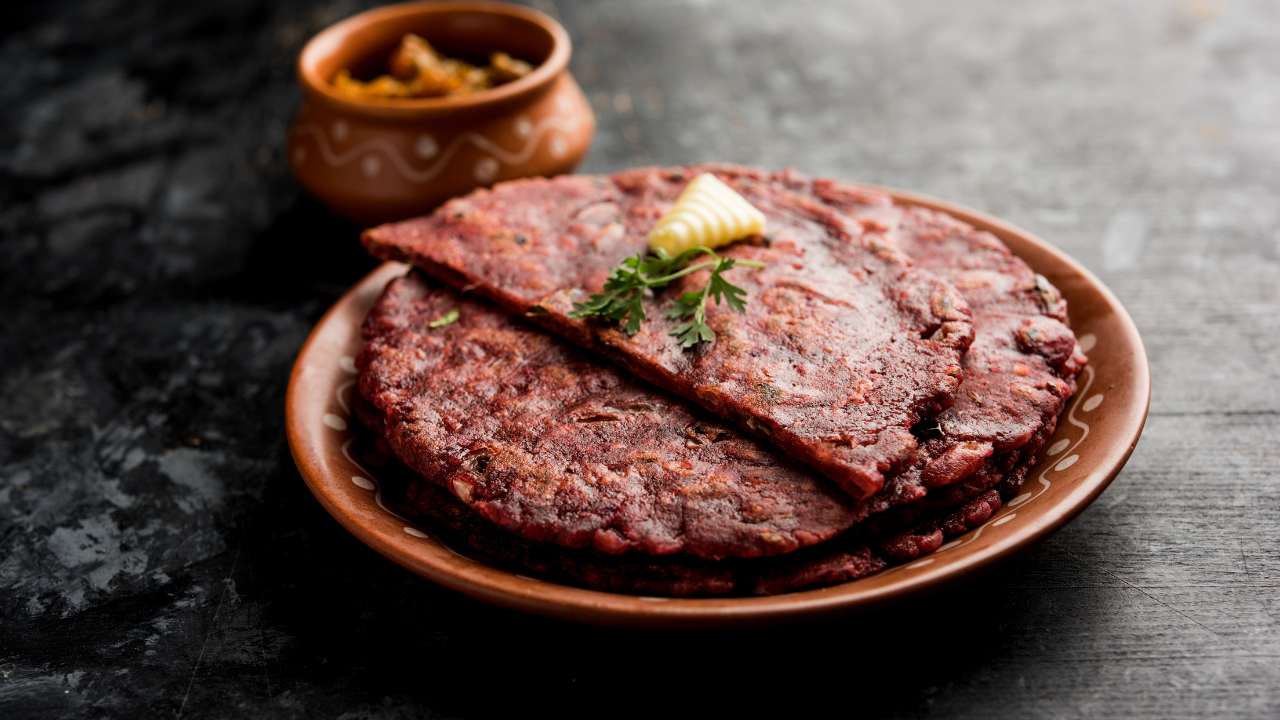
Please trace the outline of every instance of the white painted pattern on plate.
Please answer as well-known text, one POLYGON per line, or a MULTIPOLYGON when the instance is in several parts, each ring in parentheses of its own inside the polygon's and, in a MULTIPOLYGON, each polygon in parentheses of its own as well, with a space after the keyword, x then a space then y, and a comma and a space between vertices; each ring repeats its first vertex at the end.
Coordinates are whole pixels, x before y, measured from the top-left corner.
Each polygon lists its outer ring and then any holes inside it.
MULTIPOLYGON (((413 522, 388 507, 383 500, 382 488, 375 475, 352 455, 350 449, 356 438, 355 434, 351 433, 342 444, 340 449, 343 456, 352 466, 361 472, 364 476, 352 476, 352 483, 363 489, 373 491, 375 505, 389 515, 405 523, 413 522)), ((404 526, 403 531, 414 537, 433 540, 457 557, 481 564, 488 564, 474 558, 460 553, 435 535, 416 526, 404 526)), ((351 413, 348 394, 356 384, 355 380, 340 383, 334 392, 334 398, 347 416, 351 413)), ((324 423, 337 430, 348 431, 348 423, 343 417, 332 413, 324 413, 324 423), (342 425, 341 429, 330 423, 331 418, 342 425)), ((345 371, 351 356, 344 356, 339 359, 339 367, 345 371)))
MULTIPOLYGON (((527 162, 533 155, 543 136, 556 129, 563 134, 570 134, 577 130, 583 120, 575 115, 558 116, 552 115, 538 122, 524 138, 524 145, 516 151, 509 150, 475 131, 466 132, 458 136, 440 153, 434 163, 423 169, 413 167, 394 143, 383 137, 371 138, 344 152, 337 152, 319 125, 309 123, 299 126, 295 131, 296 137, 309 136, 314 140, 325 163, 334 168, 343 167, 362 157, 362 169, 369 178, 377 175, 381 168, 381 164, 374 152, 382 153, 406 180, 419 184, 428 182, 439 174, 462 147, 469 143, 491 156, 483 159, 494 163, 491 175, 488 164, 483 165, 487 179, 479 178, 481 168, 479 162, 474 169, 478 179, 485 183, 497 175, 497 163, 515 166, 527 162)), ((415 143, 415 153, 421 157, 437 157, 432 147, 435 143, 434 138, 424 135, 418 137, 415 143)), ((554 135, 550 149, 555 156, 562 157, 568 148, 563 135, 554 135)), ((336 138, 337 134, 338 121, 334 126, 336 138)))
MULTIPOLYGON (((986 528, 1001 525, 1015 518, 1016 514, 1012 510, 1037 499, 1052 486, 1047 476, 1050 472, 1067 470, 1079 460, 1079 454, 1072 454, 1062 460, 1045 468, 1038 477, 1039 488, 1026 488, 1019 494, 1006 503, 992 520, 950 542, 943 545, 927 557, 884 570, 885 574, 899 569, 920 568, 933 562, 933 557, 967 545, 978 539, 986 528), (998 515, 1007 508, 1005 516, 998 515)), ((1081 435, 1073 442, 1069 439, 1058 440, 1046 450, 1046 457, 1076 450, 1090 434, 1090 425, 1074 417, 1078 407, 1085 412, 1093 411, 1104 401, 1103 394, 1096 394, 1080 405, 1073 403, 1065 416, 1068 423, 1081 430, 1081 435)), ((1095 378, 1094 366, 1086 365, 1082 373, 1086 381, 1073 398, 1085 397, 1095 378)), ((1078 343, 1087 351, 1096 345, 1096 335, 1087 334, 1080 337, 1078 343)))

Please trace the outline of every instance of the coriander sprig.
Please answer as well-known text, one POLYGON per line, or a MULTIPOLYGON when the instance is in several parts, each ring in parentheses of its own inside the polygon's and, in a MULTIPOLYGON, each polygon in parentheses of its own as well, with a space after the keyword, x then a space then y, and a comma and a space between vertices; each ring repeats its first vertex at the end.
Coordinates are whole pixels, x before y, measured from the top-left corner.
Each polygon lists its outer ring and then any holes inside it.
POLYGON ((586 303, 574 303, 574 311, 568 314, 572 319, 598 316, 617 321, 624 321, 623 328, 628 335, 634 335, 647 317, 643 307, 643 293, 646 288, 660 288, 683 276, 708 268, 712 269, 708 283, 699 291, 684 293, 662 312, 671 319, 690 319, 670 330, 683 348, 691 347, 701 341, 713 341, 715 336, 705 321, 707 298, 714 298, 717 305, 723 300, 731 310, 744 311, 746 291, 724 279, 723 274, 736 265, 759 268, 765 267, 763 263, 720 256, 706 246, 696 246, 673 257, 659 247, 653 256, 637 255, 627 259, 610 273, 602 292, 590 295, 586 303), (704 254, 710 256, 709 260, 691 265, 692 259, 704 254))

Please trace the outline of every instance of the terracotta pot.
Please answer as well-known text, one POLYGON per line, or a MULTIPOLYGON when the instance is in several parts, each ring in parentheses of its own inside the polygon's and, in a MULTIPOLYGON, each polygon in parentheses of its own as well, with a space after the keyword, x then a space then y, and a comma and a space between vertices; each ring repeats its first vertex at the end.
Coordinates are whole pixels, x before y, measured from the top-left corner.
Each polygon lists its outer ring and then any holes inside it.
POLYGON ((388 6, 353 16, 322 31, 303 48, 296 70, 306 98, 292 125, 287 152, 294 174, 305 189, 340 214, 366 225, 426 214, 447 199, 493 183, 521 177, 558 174, 572 170, 588 150, 596 123, 588 102, 567 69, 572 48, 567 33, 556 21, 537 11, 501 2, 417 2, 388 6), (329 82, 339 69, 348 68, 357 76, 382 72, 384 62, 405 33, 421 35, 448 56, 484 60, 491 51, 499 50, 538 65, 529 76, 470 96, 420 99, 354 98, 338 93, 329 82))

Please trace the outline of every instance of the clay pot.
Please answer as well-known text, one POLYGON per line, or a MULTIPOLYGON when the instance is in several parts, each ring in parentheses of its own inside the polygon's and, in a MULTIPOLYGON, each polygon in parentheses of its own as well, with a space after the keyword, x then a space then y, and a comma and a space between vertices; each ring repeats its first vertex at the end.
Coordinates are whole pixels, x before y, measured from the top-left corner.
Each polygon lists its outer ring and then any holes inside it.
POLYGON ((416 2, 388 6, 353 16, 322 31, 303 48, 296 70, 306 98, 294 121, 288 142, 288 157, 293 173, 306 190, 337 212, 366 226, 425 214, 452 197, 508 179, 570 172, 587 152, 596 122, 585 96, 566 69, 572 50, 567 33, 556 21, 537 11, 505 3, 469 1, 465 2, 416 2), (485 63, 489 52, 501 50, 538 66, 527 77, 469 96, 419 99, 353 98, 336 92, 329 81, 340 68, 349 68, 356 77, 382 73, 385 61, 405 33, 418 33, 446 55, 485 63))

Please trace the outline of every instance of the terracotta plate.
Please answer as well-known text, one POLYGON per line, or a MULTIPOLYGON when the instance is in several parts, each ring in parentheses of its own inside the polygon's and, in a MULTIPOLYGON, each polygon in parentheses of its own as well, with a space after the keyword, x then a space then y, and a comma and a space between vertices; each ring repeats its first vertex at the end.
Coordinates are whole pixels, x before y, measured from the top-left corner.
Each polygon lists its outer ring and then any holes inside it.
POLYGON ((919 195, 888 189, 899 202, 939 209, 994 234, 1060 289, 1068 301, 1072 327, 1091 360, 1078 379, 1079 389, 1021 492, 980 527, 944 545, 935 553, 864 579, 832 587, 768 597, 709 599, 668 599, 598 592, 525 577, 478 562, 450 549, 426 529, 397 515, 382 500, 377 474, 349 450, 354 437, 349 398, 357 390, 353 359, 361 345, 359 325, 386 283, 407 271, 406 265, 388 262, 364 278, 330 309, 310 335, 294 366, 287 397, 288 440, 301 474, 319 501, 343 526, 376 551, 413 572, 482 601, 550 617, 607 625, 661 628, 735 626, 803 619, 866 610, 939 588, 990 567, 1041 542, 1081 512, 1105 489, 1127 461, 1143 429, 1150 396, 1149 368, 1143 345, 1131 318, 1110 291, 1077 262, 1031 234, 981 213, 919 195))

